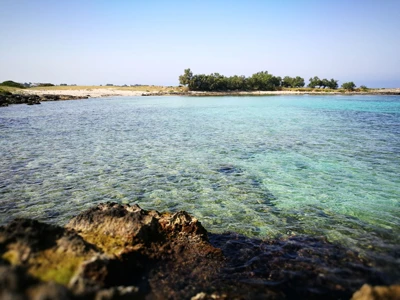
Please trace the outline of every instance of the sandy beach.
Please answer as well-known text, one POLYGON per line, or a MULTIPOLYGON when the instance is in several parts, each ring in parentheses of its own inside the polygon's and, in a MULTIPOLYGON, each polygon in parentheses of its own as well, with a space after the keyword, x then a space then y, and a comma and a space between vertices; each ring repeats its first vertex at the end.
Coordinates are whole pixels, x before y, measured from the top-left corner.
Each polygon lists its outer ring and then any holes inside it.
POLYGON ((114 89, 105 88, 87 89, 61 89, 59 90, 42 88, 44 89, 32 89, 24 90, 24 93, 30 94, 41 95, 51 94, 54 95, 69 95, 79 97, 89 97, 94 98, 103 97, 126 96, 140 96, 147 91, 136 91, 132 90, 114 89))
MULTIPOLYGON (((108 88, 78 89, 59 89, 50 88, 52 89, 44 88, 42 89, 28 89, 23 92, 28 94, 43 95, 69 95, 79 97, 87 97, 96 98, 103 97, 126 96, 132 96, 153 95, 158 94, 163 95, 170 94, 165 91, 154 91, 150 92, 147 90, 131 90, 120 88, 121 89, 115 88, 112 89, 108 88)), ((274 95, 297 94, 305 94, 310 92, 298 91, 244 91, 242 92, 233 92, 231 93, 242 95, 274 95)), ((189 95, 198 95, 196 96, 215 94, 229 94, 229 92, 225 92, 221 93, 217 92, 208 92, 193 91, 189 92, 185 92, 189 95)))
POLYGON ((123 96, 155 96, 174 95, 205 96, 242 95, 244 96, 249 95, 300 95, 304 94, 317 95, 354 94, 400 94, 400 88, 386 89, 375 89, 364 92, 356 91, 347 92, 339 91, 326 91, 322 90, 298 91, 294 90, 272 91, 242 91, 220 92, 185 91, 177 88, 171 89, 166 88, 149 90, 145 88, 142 90, 132 89, 120 87, 110 88, 95 87, 91 88, 85 88, 73 87, 69 88, 63 87, 59 89, 55 87, 37 89, 39 88, 21 90, 22 93, 42 96, 43 95, 67 95, 77 97, 86 97, 93 98, 123 96))

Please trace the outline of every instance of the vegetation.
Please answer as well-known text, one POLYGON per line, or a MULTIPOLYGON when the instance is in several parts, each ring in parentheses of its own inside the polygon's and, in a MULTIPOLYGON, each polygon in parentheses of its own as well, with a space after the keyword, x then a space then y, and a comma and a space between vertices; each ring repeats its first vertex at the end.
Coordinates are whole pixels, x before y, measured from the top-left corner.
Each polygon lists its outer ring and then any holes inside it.
POLYGON ((1 83, 0 82, 0 86, 4 86, 23 89, 26 87, 24 85, 10 80, 7 81, 5 81, 1 83))
POLYGON ((309 79, 309 82, 308 87, 312 88, 316 88, 317 87, 325 89, 327 87, 331 89, 337 89, 338 87, 338 80, 333 79, 333 78, 330 80, 326 79, 322 79, 322 80, 317 76, 314 77, 309 79))
POLYGON ((179 81, 181 85, 189 85, 190 82, 193 76, 193 74, 189 68, 184 70, 184 74, 180 76, 179 77, 179 81))
MULTIPOLYGON (((281 77, 277 77, 270 74, 266 71, 259 72, 254 74, 250 77, 240 76, 233 76, 227 77, 218 73, 213 73, 209 75, 201 74, 193 75, 190 69, 185 69, 183 75, 179 76, 179 81, 181 85, 188 86, 189 90, 194 91, 229 91, 233 90, 250 91, 270 91, 279 90, 282 86, 282 81, 281 77)), ((291 86, 294 84, 299 87, 304 86, 304 79, 300 77, 297 77, 292 80, 288 76, 287 81, 291 86)))
POLYGON ((353 91, 355 89, 356 85, 355 86, 354 82, 347 82, 343 83, 341 87, 346 90, 349 91, 353 91))
POLYGON ((0 96, 8 96, 12 94, 12 93, 4 89, 0 88, 0 96))
POLYGON ((305 86, 304 78, 298 76, 294 78, 294 77, 285 76, 282 81, 281 84, 282 87, 293 88, 300 88, 305 86))
POLYGON ((54 84, 48 83, 40 83, 39 85, 38 83, 38 87, 45 87, 56 86, 54 84))
MULTIPOLYGON (((218 73, 213 73, 208 75, 202 74, 193 74, 189 68, 184 70, 184 74, 179 76, 180 85, 187 86, 190 91, 271 91, 281 90, 284 88, 304 88, 305 84, 304 78, 298 76, 294 77, 286 76, 282 79, 281 77, 270 74, 266 71, 263 71, 256 73, 249 77, 235 75, 233 76, 227 77, 218 73)), ((321 79, 317 76, 316 76, 309 79, 308 88, 313 89, 317 88, 327 90, 325 91, 337 90, 339 86, 338 81, 333 78, 329 80, 325 78, 321 79)))

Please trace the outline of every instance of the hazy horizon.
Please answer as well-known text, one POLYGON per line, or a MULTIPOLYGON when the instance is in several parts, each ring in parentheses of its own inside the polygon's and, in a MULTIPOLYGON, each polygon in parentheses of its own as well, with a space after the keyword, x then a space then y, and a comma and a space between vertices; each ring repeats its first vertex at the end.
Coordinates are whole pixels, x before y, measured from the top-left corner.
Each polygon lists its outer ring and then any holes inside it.
POLYGON ((379 1, 366 1, 356 0, 349 3, 343 0, 332 2, 286 0, 275 4, 264 1, 204 1, 200 2, 168 1, 141 2, 137 1, 82 1, 57 2, 51 1, 1 0, 2 8, 0 12, 0 25, 3 33, 0 49, 0 81, 11 80, 22 82, 45 82, 84 85, 127 84, 178 85, 178 78, 185 68, 190 68, 195 74, 217 72, 224 75, 250 75, 259 71, 266 71, 277 76, 302 76, 308 84, 309 77, 332 78, 339 80, 339 84, 353 80, 357 86, 364 85, 371 87, 400 87, 400 1, 393 0, 379 1))

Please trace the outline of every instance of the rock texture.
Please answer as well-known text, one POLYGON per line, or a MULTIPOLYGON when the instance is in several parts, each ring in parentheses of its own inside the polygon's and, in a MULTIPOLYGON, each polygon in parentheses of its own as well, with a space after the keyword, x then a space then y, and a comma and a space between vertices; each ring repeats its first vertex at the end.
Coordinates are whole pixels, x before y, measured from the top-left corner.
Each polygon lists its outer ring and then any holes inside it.
POLYGON ((367 284, 364 284, 361 289, 354 293, 353 297, 350 299, 355 300, 378 300, 383 299, 400 300, 400 285, 384 286, 376 286, 374 287, 367 284))
POLYGON ((6 92, 2 92, 4 93, 0 93, 0 106, 7 106, 10 104, 27 104, 29 105, 40 104, 40 97, 35 95, 15 94, 10 93, 6 92))
POLYGON ((17 219, 6 226, 0 227, 0 299, 300 299, 348 299, 365 283, 376 285, 386 284, 384 276, 371 267, 355 253, 321 239, 306 237, 296 237, 286 240, 265 240, 251 239, 235 234, 208 234, 199 221, 185 212, 165 213, 144 210, 137 206, 106 203, 92 208, 75 217, 63 228, 25 219, 17 219))
POLYGON ((3 92, 1 93, 0 94, 0 107, 3 106, 7 106, 11 104, 24 104, 31 105, 40 104, 41 101, 50 101, 71 100, 82 99, 86 99, 89 97, 81 97, 66 95, 44 95, 38 96, 40 95, 18 94, 14 94, 7 92, 3 92))

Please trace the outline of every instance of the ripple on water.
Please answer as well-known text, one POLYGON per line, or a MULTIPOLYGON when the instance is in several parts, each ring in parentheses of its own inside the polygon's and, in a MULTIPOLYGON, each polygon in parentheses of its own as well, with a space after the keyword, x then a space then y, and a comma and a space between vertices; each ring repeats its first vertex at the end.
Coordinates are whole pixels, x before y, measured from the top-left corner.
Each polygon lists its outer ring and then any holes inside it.
POLYGON ((72 216, 96 203, 107 201, 126 203, 138 202, 145 208, 164 210, 186 210, 198 217, 209 231, 216 232, 235 231, 249 236, 270 237, 292 237, 300 234, 321 235, 355 249, 375 252, 396 253, 400 244, 400 178, 397 173, 400 162, 400 97, 333 97, 281 96, 280 97, 204 98, 168 97, 90 99, 83 101, 47 102, 34 111, 24 106, 11 106, 0 111, 0 149, 3 156, 0 162, 0 222, 4 223, 15 217, 30 217, 58 224, 64 223, 72 216))

